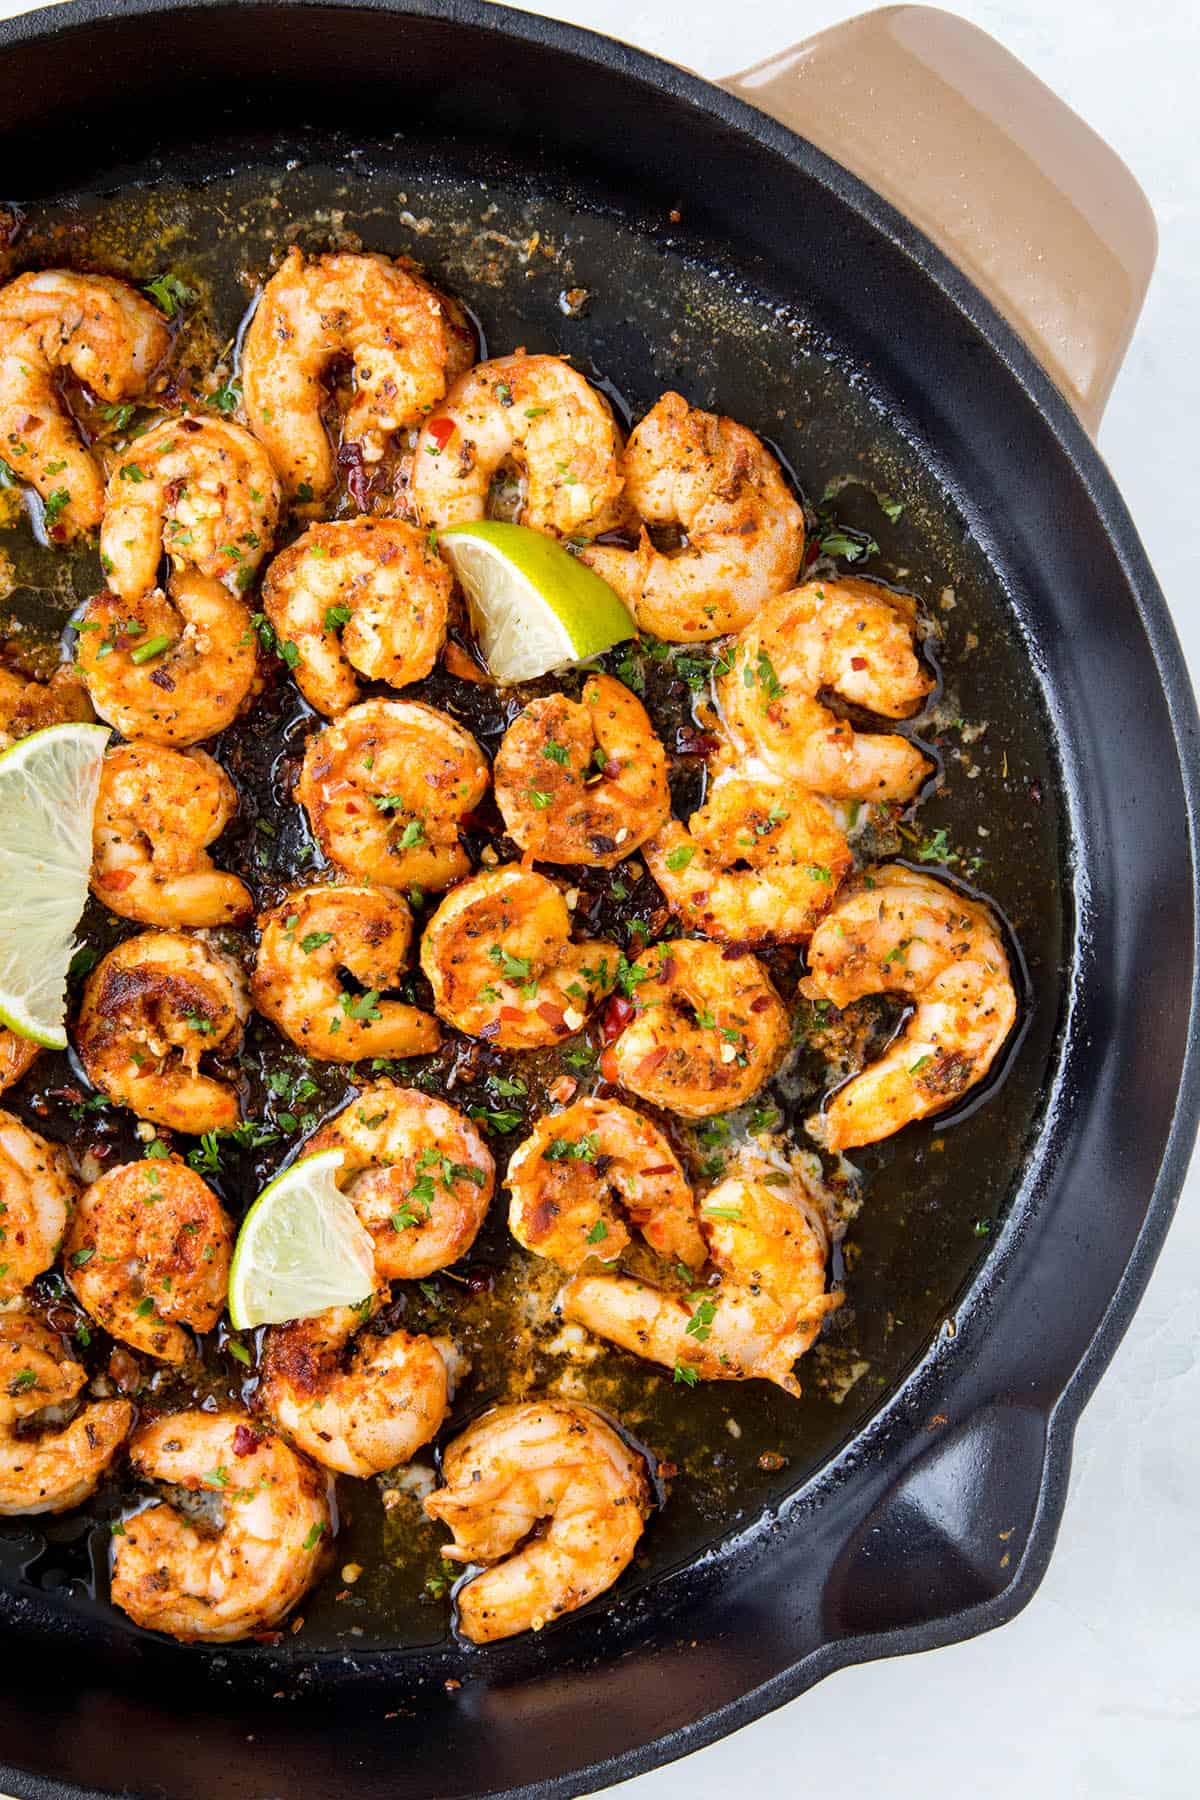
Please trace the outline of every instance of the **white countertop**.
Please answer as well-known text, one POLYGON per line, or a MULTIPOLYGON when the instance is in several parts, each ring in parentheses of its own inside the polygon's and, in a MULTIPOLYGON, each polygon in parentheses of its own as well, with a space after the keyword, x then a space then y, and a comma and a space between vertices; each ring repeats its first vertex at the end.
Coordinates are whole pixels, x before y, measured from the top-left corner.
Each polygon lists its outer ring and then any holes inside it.
MULTIPOLYGON (((842 1672, 788 1707, 707 1751, 613 1791, 632 1800, 735 1800, 746 1792, 885 1794, 888 1800, 935 1800, 962 1792, 980 1800, 1194 1800, 1200 1792, 1200 1377, 1196 1365, 1197 1272, 1200 1267, 1200 1175, 1194 1167, 1170 1238, 1137 1318, 1080 1426, 1071 1492, 1057 1552, 1044 1583, 1026 1612, 1002 1630, 949 1649, 842 1672)), ((1151 197, 1161 232, 1160 262, 1142 320, 1099 438, 1157 569, 1194 671, 1200 672, 1200 456, 1200 164, 1195 139, 1200 73, 1200 6, 1189 0, 958 0, 955 9, 994 34, 1083 115, 1125 158, 1151 197)), ((582 0, 532 9, 614 34, 715 77, 735 72, 849 14, 839 0, 670 0, 582 0)), ((0 0, 0 17, 24 10, 20 0, 0 0)))

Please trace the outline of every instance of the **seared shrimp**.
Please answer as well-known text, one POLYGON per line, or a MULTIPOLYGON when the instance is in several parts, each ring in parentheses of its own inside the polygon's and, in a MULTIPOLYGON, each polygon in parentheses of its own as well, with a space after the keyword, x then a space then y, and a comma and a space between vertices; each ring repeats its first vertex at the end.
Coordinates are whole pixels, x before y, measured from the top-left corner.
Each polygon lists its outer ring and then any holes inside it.
POLYGON ((0 1302, 16 1296, 55 1261, 77 1187, 64 1150, 50 1143, 6 1112, 0 1112, 0 1302))
POLYGON ((383 1081, 366 1088, 307 1142, 308 1153, 337 1148, 342 1151, 342 1164, 336 1178, 374 1242, 376 1270, 381 1280, 419 1279, 458 1260, 471 1246, 487 1213, 494 1187, 494 1159, 470 1120, 442 1100, 383 1081))
POLYGON ((37 1042, 20 1036, 7 1027, 0 1026, 0 1092, 15 1084, 31 1067, 41 1048, 37 1042))
POLYGON ((643 628, 673 642, 706 641, 743 627, 765 601, 791 586, 802 561, 805 539, 803 511, 786 484, 774 457, 749 430, 729 419, 691 408, 679 394, 667 392, 632 433, 623 458, 626 498, 647 525, 682 527, 687 544, 672 556, 656 549, 644 528, 636 550, 594 544, 582 558, 623 596, 643 628))
POLYGON ((444 641, 452 580, 449 570, 430 545, 426 534, 399 520, 365 518, 313 525, 270 564, 263 586, 263 607, 281 643, 294 645, 298 658, 292 667, 298 686, 311 705, 328 716, 336 716, 361 698, 356 672, 399 688, 430 674, 444 641))
POLYGON ((475 739, 441 710, 413 701, 370 700, 355 706, 309 740, 296 792, 325 855, 353 876, 389 887, 444 888, 467 872, 470 863, 459 839, 465 818, 482 800, 490 781, 487 763, 475 739))
POLYGON ((170 333, 159 311, 131 287, 116 279, 61 270, 23 273, 0 291, 0 456, 38 491, 55 513, 52 535, 64 539, 96 528, 104 512, 104 485, 97 463, 86 448, 58 389, 58 374, 67 368, 100 399, 109 402, 133 399, 145 392, 170 343, 170 333))
POLYGON ((92 1493, 131 1429, 135 1409, 127 1399, 88 1401, 64 1423, 64 1418, 87 1381, 86 1369, 65 1352, 61 1338, 28 1311, 0 1314, 0 1516, 63 1512, 83 1503, 92 1493))
POLYGON ((560 693, 532 701, 507 730, 496 757, 494 772, 496 799, 510 835, 532 859, 609 868, 633 852, 671 816, 665 754, 642 704, 622 683, 604 674, 587 678, 579 703, 560 693))
POLYGON ((100 536, 101 559, 111 588, 125 602, 138 602, 154 585, 164 553, 177 571, 191 568, 240 592, 250 584, 257 566, 270 549, 280 507, 279 486, 267 454, 251 433, 233 421, 191 415, 160 422, 125 451, 109 477, 100 536))
POLYGON ((78 626, 77 656, 96 713, 125 736, 167 746, 185 747, 217 734, 236 718, 254 692, 258 673, 257 641, 248 608, 217 581, 191 572, 172 577, 168 595, 158 588, 127 604, 106 591, 93 599, 78 626))
POLYGON ((556 356, 516 354, 481 363, 458 380, 421 433, 413 464, 411 495, 423 523, 441 529, 485 518, 492 479, 513 466, 525 483, 519 522, 557 537, 599 533, 622 523, 619 432, 607 401, 578 371, 556 356))
POLYGON ((317 1577, 323 1540, 331 1529, 327 1479, 278 1437, 262 1431, 246 1414, 232 1410, 210 1413, 196 1409, 161 1417, 137 1430, 129 1450, 136 1475, 207 1497, 220 1517, 219 1528, 199 1528, 171 1503, 154 1503, 126 1519, 114 1542, 111 1594, 113 1602, 144 1628, 164 1632, 183 1641, 225 1642, 277 1627, 317 1577))
POLYGON ((701 1118, 741 1104, 759 1090, 783 1060, 789 1040, 788 1014, 763 965, 751 954, 732 955, 708 940, 679 940, 649 948, 633 970, 633 1016, 600 1059, 603 1076, 647 1101, 685 1117, 701 1118))
POLYGON ((47 683, 22 678, 0 667, 0 749, 31 733, 62 722, 92 720, 94 714, 79 672, 71 666, 57 669, 47 683))
POLYGON ((474 1422, 445 1452, 442 1469, 446 1485, 424 1500, 426 1513, 448 1525, 455 1537, 442 1555, 460 1562, 490 1565, 457 1593, 458 1629, 472 1643, 487 1643, 542 1626, 584 1605, 609 1588, 632 1560, 650 1506, 649 1488, 643 1464, 607 1421, 591 1407, 559 1400, 536 1400, 494 1407, 474 1422))
POLYGON ((83 1193, 71 1219, 64 1245, 64 1268, 68 1282, 83 1308, 110 1334, 138 1350, 168 1363, 184 1363, 194 1350, 185 1326, 200 1334, 213 1330, 225 1305, 234 1227, 218 1198, 202 1177, 176 1156, 148 1159, 109 1169, 83 1193))
POLYGON ((111 911, 122 917, 157 926, 205 927, 245 920, 254 906, 249 892, 239 878, 216 869, 206 851, 235 815, 237 792, 224 770, 202 750, 178 751, 145 743, 114 746, 106 752, 93 826, 92 889, 111 911))
POLYGON ((837 888, 854 863, 847 839, 822 801, 789 784, 754 781, 727 774, 713 783, 704 806, 691 816, 687 826, 673 819, 643 848, 646 864, 671 905, 688 928, 732 943, 805 941, 832 903, 837 888))
POLYGON ((233 1127, 239 1120, 238 1096, 232 1083, 201 1071, 202 1056, 236 1054, 250 1008, 242 973, 235 963, 201 937, 173 931, 147 931, 114 947, 87 979, 76 1029, 76 1047, 92 1084, 116 1103, 130 1107, 140 1118, 192 1135, 233 1127))
POLYGON ((777 1184, 782 1176, 754 1160, 708 1193, 700 1204, 701 1223, 712 1261, 722 1276, 720 1287, 705 1286, 688 1295, 671 1294, 626 1276, 581 1275, 567 1284, 560 1299, 564 1316, 627 1350, 680 1372, 679 1380, 768 1379, 797 1397, 801 1390, 792 1372, 794 1363, 815 1342, 825 1316, 840 1304, 841 1295, 825 1293, 828 1240, 823 1222, 798 1175, 781 1187, 764 1182, 765 1173, 777 1184))
POLYGON ((366 1057, 411 1057, 435 1051, 441 1038, 437 1019, 404 1001, 380 998, 381 992, 397 986, 409 961, 413 914, 401 896, 387 890, 362 887, 312 887, 297 891, 259 920, 261 936, 251 988, 254 1006, 296 1045, 317 1060, 351 1063, 366 1057), (344 986, 340 975, 344 969, 367 991, 363 995, 344 986))
POLYGON ((584 1098, 558 1113, 543 1116, 510 1160, 505 1182, 510 1191, 509 1226, 515 1238, 526 1248, 571 1272, 592 1257, 612 1261, 629 1245, 631 1223, 658 1254, 699 1269, 708 1255, 698 1227, 692 1190, 666 1137, 647 1119, 616 1101, 584 1098))
POLYGON ((722 660, 725 671, 717 680, 718 703, 737 752, 759 758, 773 774, 836 799, 908 800, 931 773, 932 765, 916 746, 900 735, 859 731, 821 704, 817 696, 827 689, 844 701, 894 720, 917 711, 934 684, 915 654, 915 603, 870 582, 848 577, 837 581, 811 581, 766 603, 722 660))
POLYGON ((820 1113, 807 1121, 810 1133, 832 1151, 878 1142, 911 1122, 947 1108, 984 1077, 1015 1024, 1018 1004, 1000 928, 987 908, 932 877, 897 865, 884 865, 839 901, 813 937, 803 992, 843 1007, 870 994, 891 993, 902 997, 914 1008, 882 1057, 836 1091, 820 1113))
POLYGON ((570 912, 561 890, 547 878, 513 864, 477 875, 459 885, 441 902, 426 928, 420 951, 421 966, 433 989, 435 1011, 459 1030, 505 1049, 530 1049, 560 1042, 581 1029, 592 1007, 615 986, 619 952, 615 943, 589 940, 572 942, 570 912))
POLYGON ((448 1412, 449 1382, 446 1360, 434 1339, 397 1330, 382 1336, 365 1327, 361 1308, 343 1307, 270 1329, 266 1334, 261 1380, 254 1402, 298 1448, 332 1471, 364 1478, 407 1461, 437 1433, 448 1412))
POLYGON ((307 262, 295 246, 262 292, 245 338, 241 368, 246 414, 293 496, 305 487, 322 496, 334 482, 334 457, 322 420, 323 380, 333 360, 347 356, 353 359, 354 397, 341 425, 343 438, 360 446, 365 462, 379 461, 389 434, 420 422, 445 393, 446 383, 472 362, 475 338, 461 309, 432 287, 406 262, 378 254, 332 253, 307 262))

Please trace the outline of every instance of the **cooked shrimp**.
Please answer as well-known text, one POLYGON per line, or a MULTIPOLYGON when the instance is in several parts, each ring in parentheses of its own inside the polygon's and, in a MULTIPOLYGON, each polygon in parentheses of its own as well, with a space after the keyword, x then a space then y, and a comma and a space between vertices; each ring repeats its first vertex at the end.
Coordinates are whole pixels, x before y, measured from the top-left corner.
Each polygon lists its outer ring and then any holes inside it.
POLYGON ((78 671, 71 666, 57 669, 47 683, 22 678, 0 667, 0 749, 30 733, 62 722, 91 720, 94 716, 84 684, 78 671))
MULTIPOLYGON (((295 1446, 332 1471, 365 1478, 405 1462, 434 1437, 448 1413, 449 1380, 446 1360, 434 1339, 397 1329, 382 1336, 365 1327, 362 1309, 342 1306, 316 1316, 275 1327, 267 1331, 255 1403, 295 1446)), ((386 1301, 386 1290, 376 1300, 386 1301)))
POLYGON ((436 1050, 441 1032, 436 1019, 409 1003, 380 997, 383 991, 397 986, 407 966, 412 935, 412 913, 402 897, 388 890, 359 887, 310 887, 295 892, 259 920, 261 936, 251 988, 254 1005, 303 1051, 317 1060, 351 1063, 366 1057, 411 1057, 436 1050), (347 971, 366 993, 346 989, 340 972, 347 971))
POLYGON ((233 421, 188 415, 162 421, 124 451, 108 480, 100 539, 101 558, 112 590, 126 603, 138 602, 153 588, 164 552, 176 570, 192 569, 241 592, 248 586, 258 565, 270 549, 280 509, 279 486, 267 454, 252 434, 233 421))
POLYGON ((609 868, 633 852, 671 816, 665 752, 640 701, 622 683, 604 674, 586 679, 579 703, 560 693, 533 700, 509 727, 497 753, 494 771, 496 799, 510 835, 532 859, 609 868))
POLYGON ((505 1049, 528 1049, 558 1043, 581 1029, 591 1008, 615 985, 619 953, 615 943, 587 940, 572 942, 570 912, 564 895, 550 879, 512 864, 479 874, 459 885, 442 901, 427 926, 420 950, 421 967, 433 989, 435 1011, 459 1030, 505 1049))
POLYGON ((0 1301, 9 1300, 23 1291, 35 1277, 54 1264, 77 1187, 65 1152, 5 1112, 0 1112, 0 1301))
POLYGON ((813 937, 803 992, 843 1007, 870 994, 891 993, 902 997, 914 1008, 882 1057, 835 1091, 820 1113, 807 1121, 811 1134, 835 1152, 881 1140, 913 1121, 945 1109, 983 1079, 1016 1022, 1017 1003, 1009 962, 999 927, 988 909, 935 878, 897 865, 883 865, 839 901, 813 937))
POLYGON ((797 1397, 801 1390, 792 1372, 794 1363, 815 1341, 825 1316, 840 1304, 842 1295, 825 1293, 828 1240, 823 1222, 798 1175, 789 1179, 755 1161, 711 1190, 701 1203, 701 1224, 712 1260, 722 1277, 719 1287, 706 1286, 684 1297, 620 1275, 577 1276, 562 1290, 563 1315, 629 1351, 684 1373, 678 1379, 727 1380, 767 1378, 797 1397))
POLYGON ((104 485, 101 474, 59 392, 59 372, 68 369, 100 399, 109 402, 130 400, 144 393, 170 345, 170 332, 157 308, 121 280, 60 270, 24 273, 0 290, 0 455, 21 476, 30 482, 55 513, 51 534, 64 539, 98 527, 104 511, 104 485))
POLYGON ((15 1084, 31 1067, 41 1048, 37 1042, 20 1036, 7 1027, 0 1026, 0 1093, 15 1084))
POLYGON ((522 1246, 572 1271, 593 1257, 610 1262, 629 1245, 631 1223, 658 1254, 699 1269, 708 1254, 698 1227, 692 1190, 667 1139, 650 1121, 617 1101, 583 1098, 560 1112, 543 1116, 512 1157, 505 1180, 511 1195, 508 1225, 522 1246))
POLYGON ((76 1047, 92 1084, 118 1104, 128 1106, 141 1118, 192 1135, 233 1127, 239 1120, 238 1096, 232 1083, 201 1071, 202 1056, 236 1054, 250 1008, 244 980, 236 963, 201 936, 169 931, 146 931, 118 945, 104 957, 87 980, 76 1028, 76 1047))
POLYGON ((343 1162, 336 1178, 374 1242, 376 1267, 380 1280, 419 1279, 458 1260, 471 1247, 486 1215, 494 1187, 494 1161, 475 1125, 444 1101, 385 1081, 367 1087, 308 1141, 307 1152, 341 1149, 343 1162))
POLYGON ((588 1603, 610 1587, 632 1560, 651 1502, 643 1463, 599 1413, 586 1406, 555 1399, 494 1406, 449 1445, 443 1460, 444 1486, 424 1500, 426 1513, 448 1525, 455 1537, 442 1555, 460 1562, 491 1565, 458 1591, 458 1629, 471 1643, 489 1643, 545 1624, 588 1603))
POLYGON ((248 607, 216 581, 192 572, 172 577, 168 595, 157 589, 128 604, 106 592, 92 599, 78 627, 78 660, 97 714, 126 737, 182 748, 217 734, 238 716, 255 690, 258 671, 257 643, 248 607))
POLYGON ((389 887, 444 888, 467 872, 470 865, 460 839, 464 820, 483 798, 489 783, 488 765, 475 739, 446 714, 431 706, 411 701, 370 700, 353 707, 309 740, 296 792, 325 855, 353 876, 389 887))
POLYGON ((144 1160, 112 1168, 84 1191, 72 1216, 63 1249, 66 1278, 81 1305, 102 1328, 135 1349, 169 1363, 184 1363, 194 1352, 186 1327, 200 1334, 213 1330, 225 1305, 234 1225, 210 1186, 182 1160, 173 1156, 144 1160))
POLYGON ((61 1338, 28 1311, 0 1314, 0 1516, 63 1512, 83 1503, 94 1490, 131 1429, 135 1409, 127 1399, 88 1401, 64 1423, 64 1418, 87 1381, 86 1369, 65 1352, 61 1338))
POLYGON ((327 1479, 275 1435, 263 1432, 245 1414, 232 1410, 210 1413, 195 1409, 160 1417, 139 1429, 130 1443, 130 1459, 137 1476, 208 1497, 221 1516, 220 1528, 198 1527, 171 1503, 154 1503, 125 1520, 122 1533, 114 1538, 111 1599, 139 1625, 186 1641, 225 1642, 277 1627, 317 1577, 323 1540, 331 1529, 327 1479))
POLYGON ((110 910, 122 917, 157 926, 205 927, 245 920, 254 906, 249 892, 239 878, 216 869, 206 851, 228 825, 237 808, 237 791, 224 769, 202 750, 177 751, 149 743, 114 745, 106 751, 93 825, 94 843, 91 888, 110 910))
POLYGON ((307 262, 295 246, 262 292, 245 338, 241 368, 246 414, 292 495, 306 486, 319 497, 334 484, 335 461, 322 419, 323 379, 335 358, 350 356, 354 366, 354 397, 342 423, 343 439, 360 445, 366 462, 379 461, 389 434, 420 422, 445 393, 447 382, 473 361, 474 336, 461 309, 432 287, 406 262, 378 254, 332 253, 307 262))
POLYGON ((686 825, 672 820, 643 848, 646 864, 671 905, 688 928, 732 943, 805 941, 833 901, 837 887, 852 867, 853 859, 847 839, 822 801, 790 784, 743 779, 732 773, 716 780, 705 803, 686 825))
POLYGON ((679 394, 667 392, 632 433, 622 463, 628 501, 648 526, 679 526, 686 534, 685 547, 670 555, 656 549, 644 527, 636 550, 593 544, 582 556, 624 598, 644 629, 675 642, 705 641, 744 627, 766 600, 792 586, 802 560, 805 538, 803 511, 786 484, 775 458, 749 430, 729 419, 691 408, 679 394))
POLYGON ((633 970, 633 1015, 600 1059, 603 1076, 651 1103, 685 1117, 701 1118, 741 1104, 757 1092, 784 1059, 789 1039, 788 1014, 763 965, 752 954, 733 954, 706 940, 679 940, 648 949, 633 970))
POLYGON ((561 357, 517 354, 481 363, 458 380, 421 433, 413 464, 411 495, 423 523, 441 529, 485 518, 492 479, 514 465, 525 483, 519 522, 557 537, 599 533, 622 523, 620 438, 608 401, 561 357))
POLYGON ((724 656, 717 684, 718 703, 737 751, 759 758, 773 774, 836 799, 908 800, 930 774, 933 766, 916 746, 900 735, 860 731, 830 711, 816 696, 827 689, 844 701, 894 720, 909 716, 919 708, 934 683, 915 655, 915 603, 869 581, 847 578, 834 581, 811 581, 766 603, 724 656))
POLYGON ((292 668, 299 688, 311 705, 329 717, 341 713, 361 697, 356 672, 399 689, 429 674, 444 643, 452 579, 448 568, 432 548, 426 534, 399 520, 365 518, 313 525, 271 562, 263 586, 263 607, 281 643, 294 645, 298 656, 292 668))

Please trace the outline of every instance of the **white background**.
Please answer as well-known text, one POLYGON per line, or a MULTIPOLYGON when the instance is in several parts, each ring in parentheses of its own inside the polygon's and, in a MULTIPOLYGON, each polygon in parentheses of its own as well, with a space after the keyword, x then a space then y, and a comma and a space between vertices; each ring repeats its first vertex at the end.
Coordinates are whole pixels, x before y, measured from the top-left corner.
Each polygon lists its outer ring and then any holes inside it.
MULTIPOLYGON (((1019 1800, 1195 1800, 1200 1793, 1200 1385, 1197 1375, 1197 1275, 1200 1268, 1200 1179, 1194 1170, 1178 1218, 1140 1312, 1079 1430, 1072 1488, 1055 1560, 1033 1604, 1008 1627, 966 1645, 841 1673, 773 1716, 705 1752, 618 1789, 623 1800, 734 1800, 744 1794, 883 1794, 887 1800, 1019 1800)), ((1145 313, 1099 438, 1157 569, 1194 671, 1200 669, 1200 457, 1200 158, 1195 145, 1200 72, 1200 0, 961 0, 955 9, 993 33, 1084 116, 1125 158, 1149 194, 1161 231, 1160 261, 1145 313)), ((730 74, 848 15, 852 0, 669 0, 583 0, 533 9, 614 34, 714 77, 730 74)), ((24 10, 19 0, 0 0, 0 16, 24 10)))

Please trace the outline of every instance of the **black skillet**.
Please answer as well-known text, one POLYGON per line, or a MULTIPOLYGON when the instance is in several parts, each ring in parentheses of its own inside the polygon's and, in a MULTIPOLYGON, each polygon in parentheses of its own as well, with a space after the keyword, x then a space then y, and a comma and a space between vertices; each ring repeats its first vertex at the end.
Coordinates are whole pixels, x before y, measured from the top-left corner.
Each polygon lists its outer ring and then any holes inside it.
MULTIPOLYGON (((1128 1323, 1170 1221, 1196 1124, 1193 819, 1196 713, 1164 603, 1119 496, 1067 403, 990 304, 913 226, 844 169, 737 98, 620 45, 532 17, 469 4, 83 3, 0 25, 0 168, 36 226, 39 205, 147 181, 219 198, 254 168, 283 174, 279 231, 333 187, 373 248, 414 251, 477 308, 495 350, 521 342, 585 356, 639 411, 671 384, 774 438, 813 499, 830 477, 856 470, 907 503, 894 531, 862 490, 838 500, 844 519, 880 537, 879 567, 944 607, 946 672, 964 716, 990 725, 972 747, 946 736, 951 780, 926 821, 986 847, 974 880, 1003 910, 1023 944, 1033 1001, 1003 1079, 959 1122, 916 1128, 864 1160, 869 1201, 854 1229, 849 1345, 871 1368, 843 1400, 764 1414, 790 1455, 727 1519, 700 1516, 674 1497, 646 1539, 659 1547, 612 1599, 538 1636, 471 1653, 440 1633, 396 1648, 317 1634, 215 1654, 151 1640, 8 1544, 0 1566, 0 1622, 8 1669, 0 1696, 1 1786, 20 1796, 125 1791, 183 1796, 573 1794, 652 1767, 737 1728, 847 1662, 941 1645, 1004 1622, 1027 1601, 1046 1566, 1063 1504, 1074 1421, 1128 1323), (492 230, 557 246, 547 265, 468 255, 459 226, 487 200, 492 230), (587 317, 567 317, 557 299, 568 286, 591 291, 587 317)), ((63 614, 34 584, 21 598, 32 619, 63 614)), ((199 237, 220 222, 201 208, 188 215, 199 237)))

